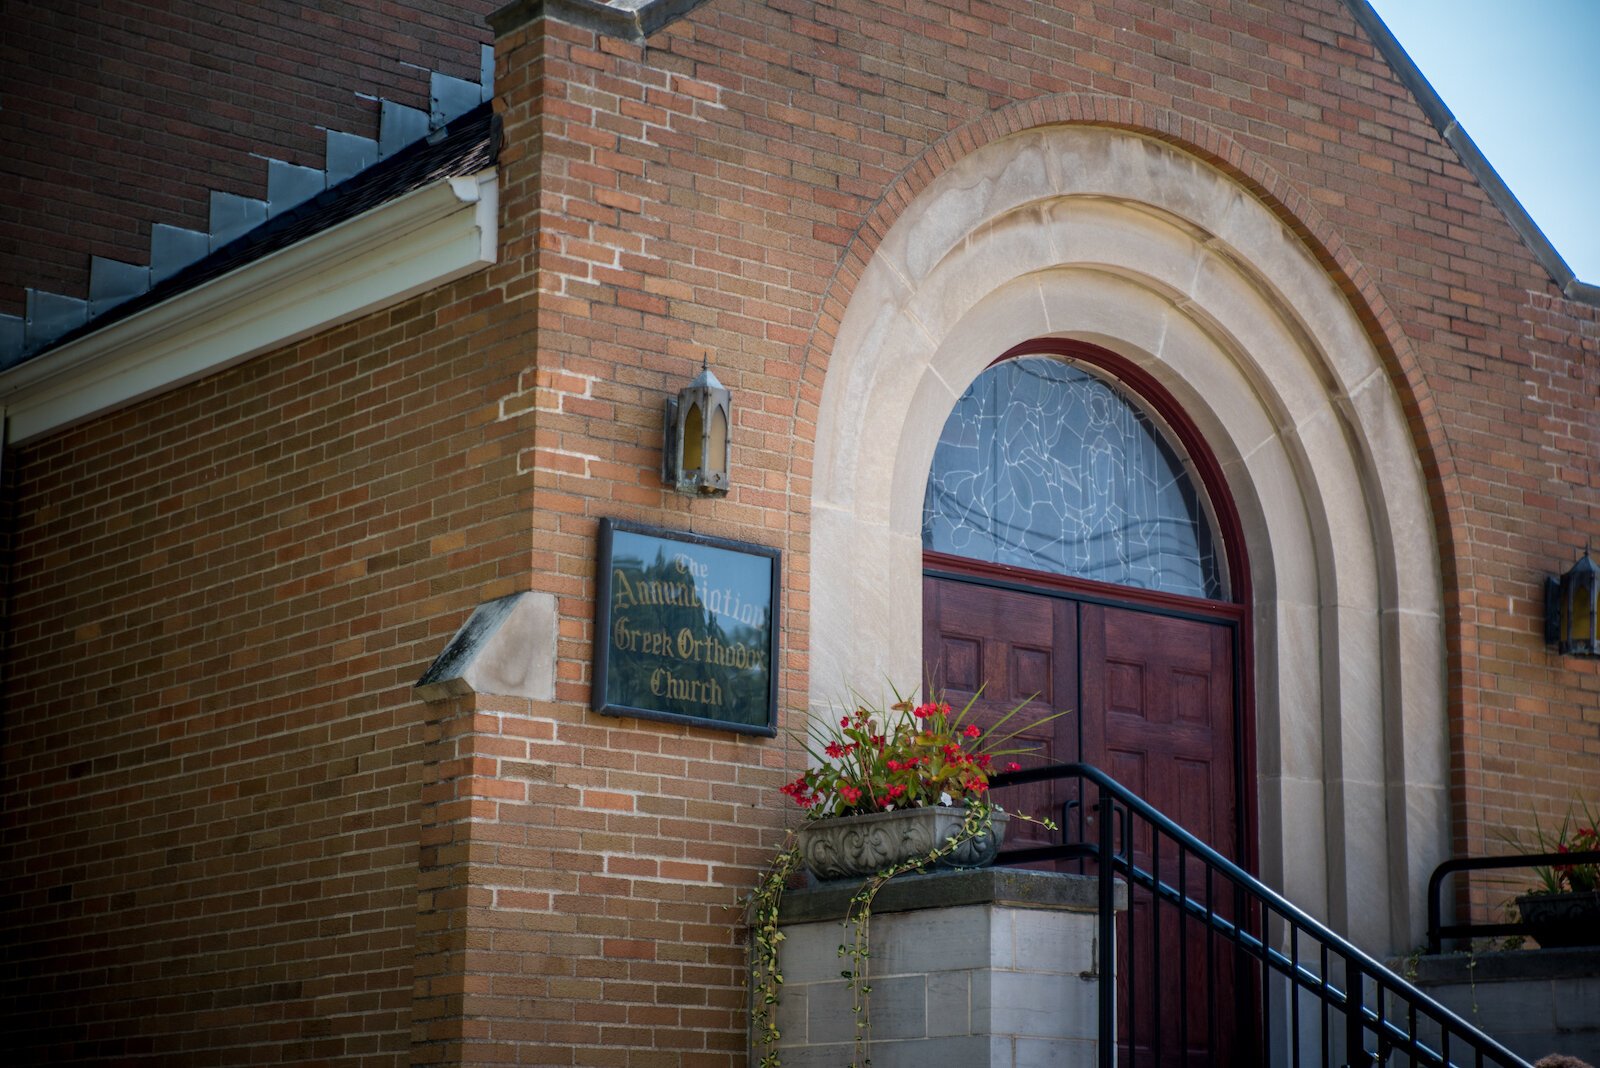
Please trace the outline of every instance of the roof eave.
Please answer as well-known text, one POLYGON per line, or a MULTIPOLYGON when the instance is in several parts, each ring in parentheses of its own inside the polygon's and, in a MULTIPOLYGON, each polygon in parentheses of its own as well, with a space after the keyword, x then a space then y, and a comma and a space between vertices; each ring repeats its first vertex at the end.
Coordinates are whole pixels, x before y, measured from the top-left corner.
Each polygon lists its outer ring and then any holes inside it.
POLYGON ((473 174, 446 178, 385 203, 0 373, 0 402, 6 418, 6 441, 16 443, 100 415, 381 309, 493 263, 497 257, 498 192, 494 167, 473 174))

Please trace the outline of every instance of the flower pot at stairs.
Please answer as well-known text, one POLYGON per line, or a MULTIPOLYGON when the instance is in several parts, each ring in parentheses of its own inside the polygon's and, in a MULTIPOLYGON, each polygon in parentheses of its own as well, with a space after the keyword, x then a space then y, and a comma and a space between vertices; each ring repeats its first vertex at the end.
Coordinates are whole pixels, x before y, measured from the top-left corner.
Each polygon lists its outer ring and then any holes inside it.
MULTIPOLYGON (((818 879, 827 880, 870 876, 911 859, 929 854, 942 847, 963 829, 968 810, 964 807, 931 806, 841 817, 831 817, 807 822, 798 830, 798 847, 805 864, 818 879)), ((996 809, 991 814, 990 824, 982 833, 962 843, 953 853, 935 862, 932 867, 976 868, 992 862, 1000 847, 1009 815, 996 809)))
POLYGON ((1557 893, 1541 893, 1518 896, 1516 902, 1522 920, 1530 925, 1532 937, 1544 948, 1552 948, 1600 945, 1600 890, 1557 893))

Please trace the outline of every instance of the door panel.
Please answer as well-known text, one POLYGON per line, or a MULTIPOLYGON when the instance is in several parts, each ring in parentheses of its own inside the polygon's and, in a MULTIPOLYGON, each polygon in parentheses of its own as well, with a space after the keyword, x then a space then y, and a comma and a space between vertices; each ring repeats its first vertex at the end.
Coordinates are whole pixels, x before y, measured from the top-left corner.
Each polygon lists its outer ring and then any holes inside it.
MULTIPOLYGON (((1227 857, 1237 858, 1232 628, 1222 624, 1097 605, 1083 605, 1081 612, 1081 671, 1086 761, 1096 764, 1227 857)), ((1153 917, 1149 892, 1135 891, 1118 925, 1119 1043, 1126 1059, 1132 1046, 1133 1063, 1165 1066, 1234 1063, 1241 1049, 1233 1043, 1233 965, 1197 922, 1184 922, 1170 906, 1153 917), (1184 995, 1205 989, 1208 970, 1215 1001, 1184 995)), ((1168 846, 1153 856, 1148 835, 1140 833, 1132 844, 1136 864, 1194 897, 1204 897, 1204 867, 1168 846)), ((1231 902, 1212 903, 1219 915, 1231 916, 1231 902)))
MULTIPOLYGON (((924 577, 924 664, 933 691, 958 708, 975 697, 975 721, 985 729, 1026 699, 1032 698, 1030 705, 1004 728, 1002 734, 1035 717, 1075 706, 1078 698, 1076 604, 1061 599, 946 579, 924 577)), ((1007 745, 1031 751, 998 758, 1001 766, 1011 759, 1025 767, 1076 760, 1078 745, 1075 713, 1025 732, 1007 745)), ((1062 788, 1045 782, 1008 792, 1006 807, 1061 821, 1062 788)), ((1050 844, 1050 836, 1035 824, 1014 819, 1007 831, 1007 846, 1050 844)))
POLYGON ((1152 804, 1187 828, 1208 827, 1207 842, 1227 856, 1236 858, 1233 653, 1231 628, 1222 624, 1086 603, 1082 608, 1082 679, 1084 760, 1108 769, 1115 778, 1119 758, 1137 756, 1147 767, 1159 769, 1139 792, 1152 804), (1201 777, 1210 787, 1200 792, 1185 788, 1201 777))

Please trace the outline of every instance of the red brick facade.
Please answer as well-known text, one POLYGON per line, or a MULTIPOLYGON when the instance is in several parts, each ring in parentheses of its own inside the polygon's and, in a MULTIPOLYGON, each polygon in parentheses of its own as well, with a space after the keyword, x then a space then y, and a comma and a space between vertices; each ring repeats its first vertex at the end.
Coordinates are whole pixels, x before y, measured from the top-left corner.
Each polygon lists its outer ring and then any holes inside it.
MULTIPOLYGON (((606 515, 777 546, 784 553, 780 723, 798 726, 809 694, 811 464, 821 390, 840 317, 866 261, 911 197, 962 156, 1013 131, 1059 122, 1115 126, 1164 139, 1231 175, 1296 231, 1353 305, 1390 370, 1422 459, 1444 559, 1455 848, 1494 852, 1497 833, 1600 793, 1600 662, 1557 657, 1541 640, 1542 583, 1600 537, 1600 308, 1565 300, 1337 0, 1256 4, 804 3, 711 0, 638 47, 550 18, 511 28, 498 41, 500 264, 387 311, 7 453, 10 538, 3 811, 7 1040, 34 1059, 170 1063, 744 1065, 743 946, 737 902, 793 815, 774 787, 803 759, 791 743, 595 715, 588 710, 597 522, 606 515), (558 598, 555 702, 480 696, 427 705, 410 687, 475 604, 528 588, 558 598), (736 402, 734 489, 723 501, 687 500, 659 485, 660 404, 709 352, 736 402)), ((7 230, 27 237, 0 267, 8 306, 25 284, 70 286, 87 252, 134 259, 137 229, 248 179, 248 151, 296 158, 316 121, 348 129, 360 116, 326 84, 281 83, 296 107, 239 110, 242 86, 191 79, 170 137, 213 142, 184 172, 56 203, 97 225, 67 229, 32 199, 7 197, 7 230)), ((421 14, 413 35, 322 25, 303 47, 325 58, 361 52, 364 91, 387 51, 448 70, 482 34, 476 18, 421 14)), ((200 17, 139 28, 222 79, 248 76, 208 38, 200 17)), ((25 193, 74 166, 33 141, 42 163, 7 179, 25 193)), ((62 49, 43 12, 21 58, 62 49)), ((84 112, 55 88, 56 122, 84 112)), ((328 80, 347 91, 357 77, 323 62, 328 80)), ((120 127, 101 131, 117 154, 130 138, 120 127)), ((133 92, 157 116, 174 101, 133 92)))

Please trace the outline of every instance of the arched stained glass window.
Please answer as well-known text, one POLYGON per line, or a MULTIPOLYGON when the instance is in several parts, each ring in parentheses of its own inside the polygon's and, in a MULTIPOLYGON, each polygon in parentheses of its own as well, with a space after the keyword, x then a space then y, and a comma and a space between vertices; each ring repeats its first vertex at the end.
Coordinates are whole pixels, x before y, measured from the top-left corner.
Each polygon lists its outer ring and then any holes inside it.
POLYGON ((940 437, 925 492, 923 543, 928 550, 1104 582, 1214 599, 1226 597, 1211 519, 1183 455, 1148 414, 1115 384, 1068 363, 1045 357, 1022 357, 986 369, 959 400, 940 437))

